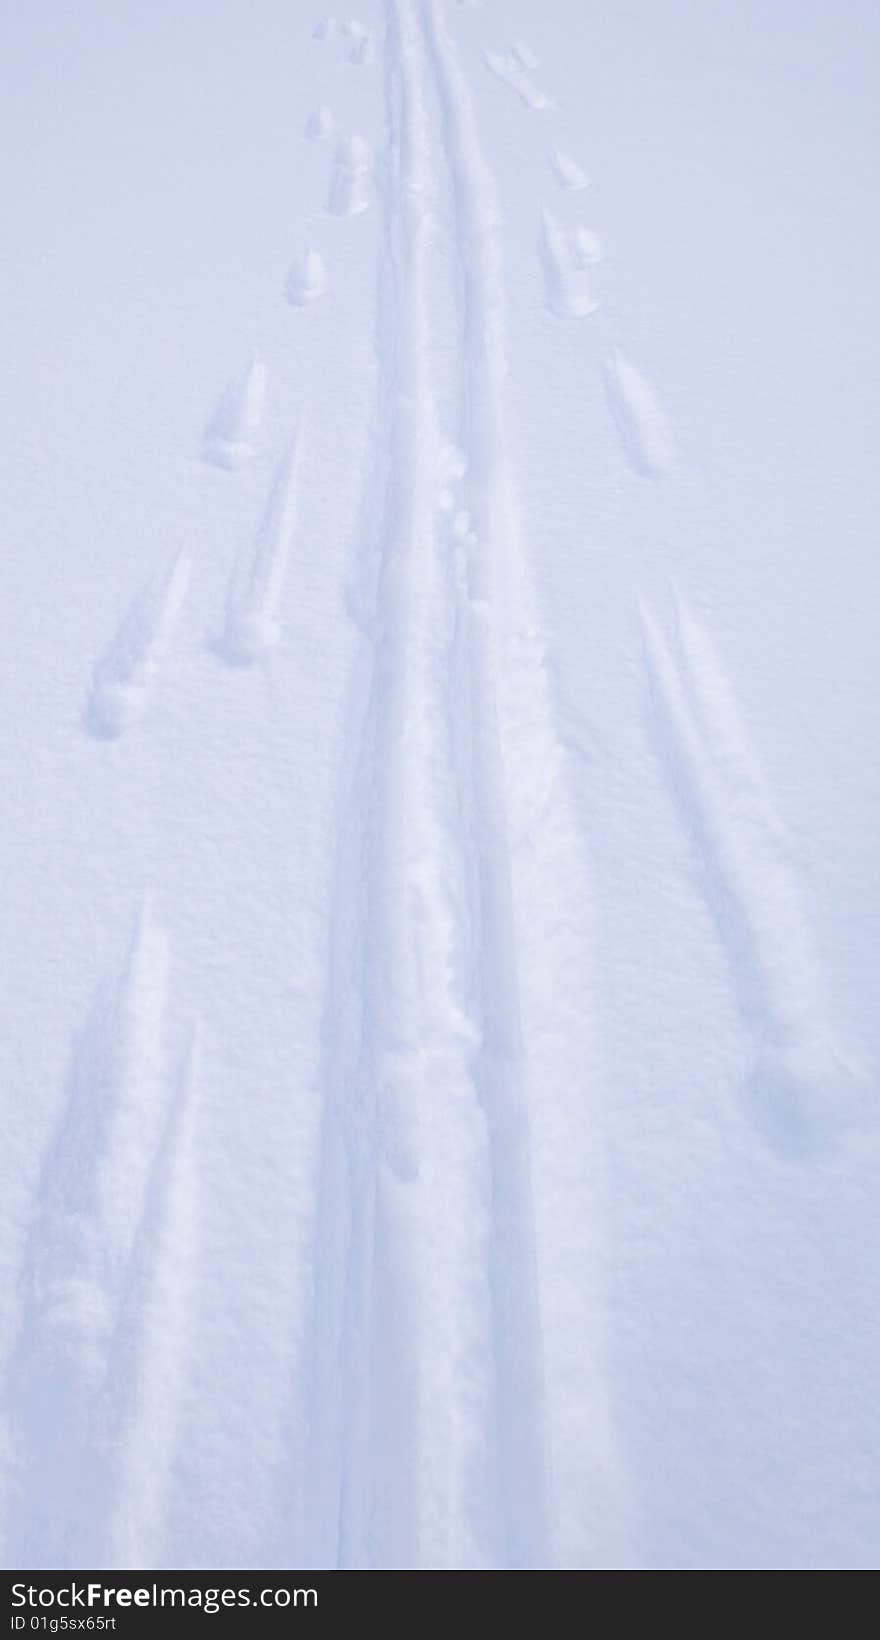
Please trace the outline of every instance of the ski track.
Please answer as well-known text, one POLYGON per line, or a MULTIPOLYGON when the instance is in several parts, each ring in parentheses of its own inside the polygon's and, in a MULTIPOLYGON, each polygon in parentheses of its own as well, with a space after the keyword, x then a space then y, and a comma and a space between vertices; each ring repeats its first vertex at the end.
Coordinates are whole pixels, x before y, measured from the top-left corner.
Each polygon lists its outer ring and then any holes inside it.
POLYGON ((117 739, 142 719, 149 707, 157 675, 171 643, 188 590, 191 570, 190 558, 181 552, 164 573, 150 581, 141 591, 127 613, 111 644, 97 663, 83 717, 84 728, 98 739, 117 739))
POLYGON ((676 464, 674 441, 664 412, 651 385, 619 349, 614 349, 604 361, 604 378, 609 407, 618 430, 625 455, 633 469, 640 476, 653 479, 661 478, 672 472, 676 464))
POLYGON ((435 490, 440 455, 429 365, 430 314, 425 293, 431 183, 423 56, 413 6, 395 1, 387 7, 386 87, 388 155, 381 192, 384 231, 377 314, 378 401, 352 598, 366 641, 353 685, 348 743, 359 748, 343 794, 326 1011, 325 1105, 315 1282, 307 1534, 311 1562, 319 1565, 454 1564, 469 1548, 454 1537, 455 1476, 470 1463, 467 1432, 457 1437, 449 1402, 451 1357, 470 1346, 456 1336, 480 1302, 480 1293, 450 1294, 475 1260, 454 1248, 480 1220, 479 1184, 480 1123, 467 1061, 472 1033, 467 1020, 447 1017, 455 929, 446 906, 450 883, 436 880, 443 861, 442 823, 428 797, 431 785, 449 786, 449 771, 431 767, 446 757, 444 717, 431 729, 440 657, 429 649, 430 596, 438 577, 435 490), (435 1119, 451 1164, 432 1163, 451 1193, 449 1245, 425 1248, 431 1225, 423 1210, 422 1140, 435 1119), (430 1098, 442 1085, 444 1112, 433 1112, 430 1098))
POLYGON ((582 191, 590 185, 590 178, 577 160, 563 150, 556 149, 551 156, 551 160, 555 174, 561 186, 570 191, 582 191))
MULTIPOLYGON (((252 460, 264 413, 268 376, 266 364, 256 354, 244 375, 227 386, 206 430, 204 446, 204 459, 230 471, 238 470, 252 460)), ((323 134, 316 129, 311 135, 323 134)))
POLYGON ((499 1558, 506 1565, 544 1565, 547 1560, 547 1485, 534 1218, 530 1173, 529 1138, 522 1075, 522 1039, 505 784, 498 721, 496 594, 500 542, 510 541, 513 519, 501 424, 500 387, 504 377, 503 284, 499 209, 492 179, 482 155, 470 94, 438 5, 425 4, 426 43, 436 81, 444 152, 450 171, 454 236, 462 292, 458 344, 461 362, 459 442, 469 464, 463 494, 476 543, 467 558, 469 699, 467 733, 461 749, 472 852, 473 914, 478 950, 482 1038, 475 1064, 479 1093, 488 1126, 490 1211, 489 1275, 497 1410, 494 1437, 492 1514, 505 1528, 499 1558))
POLYGON ((277 618, 284 587, 296 518, 296 506, 301 440, 297 430, 279 462, 255 545, 239 557, 230 581, 225 628, 216 646, 218 652, 230 665, 245 666, 263 659, 279 642, 282 629, 277 618))
POLYGON ((13 1563, 59 1569, 100 1563, 113 1495, 113 1459, 119 1427, 130 1394, 122 1330, 137 1243, 169 1106, 165 1018, 170 978, 167 939, 146 905, 141 912, 116 994, 97 999, 93 1016, 75 1052, 61 1119, 40 1179, 36 1214, 25 1259, 22 1329, 11 1367, 10 1397, 19 1430, 20 1487, 10 1534, 13 1563))
POLYGON ((542 222, 542 244, 548 309, 559 317, 587 317, 596 311, 600 305, 593 292, 591 270, 603 257, 602 245, 597 236, 583 227, 565 228, 550 211, 544 210, 542 222))
POLYGON ((516 45, 507 53, 486 50, 484 54, 484 60, 488 68, 517 94, 527 107, 534 111, 540 111, 552 108, 552 101, 535 82, 530 71, 537 66, 537 60, 527 47, 516 45))
POLYGON ((482 153, 471 96, 437 0, 428 0, 429 36, 437 71, 456 209, 462 288, 462 445, 469 459, 468 503, 483 550, 473 569, 472 598, 495 607, 495 622, 480 622, 477 648, 485 815, 483 871, 493 943, 495 1021, 487 1017, 487 1038, 502 1050, 488 1059, 495 1221, 496 1345, 502 1444, 501 1474, 509 1564, 616 1565, 630 1562, 632 1526, 624 1466, 615 1445, 602 1332, 603 1235, 602 1080, 598 1047, 581 986, 571 976, 596 973, 589 866, 552 679, 543 646, 534 642, 535 604, 510 471, 503 408, 506 291, 501 218, 494 182, 482 153), (541 819, 553 847, 535 846, 534 790, 545 793, 541 819), (519 746, 530 747, 536 765, 528 771, 519 746), (535 781, 539 769, 554 772, 550 785, 535 781), (505 767, 500 736, 514 755, 505 767))
POLYGON ((534 636, 534 604, 519 536, 502 413, 505 289, 498 201, 479 143, 469 90, 438 4, 388 0, 386 49, 388 160, 383 179, 384 248, 378 303, 379 394, 352 601, 364 638, 346 740, 358 748, 343 782, 325 1019, 324 1104, 306 1462, 298 1523, 311 1565, 527 1566, 625 1563, 629 1528, 614 1440, 601 1332, 602 1226, 601 1064, 580 992, 595 964, 585 845, 543 641, 534 636), (459 290, 451 439, 440 423, 442 356, 435 352, 429 289, 438 189, 446 186, 459 290), (527 773, 506 767, 501 741, 528 746, 527 773))
POLYGON ((857 1115, 862 1077, 859 1068, 839 1045, 832 1020, 828 988, 791 839, 780 819, 727 677, 706 631, 679 600, 675 646, 669 644, 649 611, 642 609, 644 644, 663 760, 675 800, 702 858, 705 888, 727 950, 743 1014, 755 1038, 756 1058, 747 1087, 748 1109, 771 1143, 786 1152, 798 1153, 820 1140, 822 1134, 857 1115))

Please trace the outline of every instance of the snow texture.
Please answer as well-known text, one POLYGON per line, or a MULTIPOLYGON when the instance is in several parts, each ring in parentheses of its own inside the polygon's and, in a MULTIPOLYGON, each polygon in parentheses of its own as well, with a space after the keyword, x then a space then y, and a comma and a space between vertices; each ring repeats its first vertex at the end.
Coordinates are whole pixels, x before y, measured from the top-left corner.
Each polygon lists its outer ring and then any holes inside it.
POLYGON ((664 0, 593 9, 571 0, 376 0, 348 20, 279 0, 106 8, 98 30, 65 0, 48 26, 38 7, 6 8, 4 339, 0 842, 4 863, 0 1524, 5 1564, 36 1569, 877 1569, 880 1534, 878 1055, 880 1051, 876 580, 876 112, 877 8, 664 0))

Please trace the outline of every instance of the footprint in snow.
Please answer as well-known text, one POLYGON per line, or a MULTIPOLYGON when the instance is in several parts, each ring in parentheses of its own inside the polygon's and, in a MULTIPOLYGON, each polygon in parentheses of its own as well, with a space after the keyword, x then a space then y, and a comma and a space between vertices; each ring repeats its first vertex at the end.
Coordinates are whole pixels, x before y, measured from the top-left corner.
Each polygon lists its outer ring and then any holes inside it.
POLYGON ((324 259, 318 251, 310 249, 293 262, 287 281, 286 290, 287 299, 293 306, 306 306, 318 299, 327 289, 327 279, 324 259))
POLYGON ((361 213, 369 207, 371 182, 372 158, 369 144, 357 134, 340 140, 335 153, 327 205, 328 212, 337 216, 348 216, 361 213))
POLYGON ((375 49, 372 33, 361 23, 357 19, 352 19, 343 25, 342 32, 350 42, 349 61, 356 66, 370 66, 375 60, 375 49))
POLYGON ((513 90, 528 107, 537 111, 553 107, 551 100, 532 78, 532 73, 539 65, 537 57, 524 43, 516 43, 508 53, 488 51, 484 52, 484 59, 490 70, 513 90))
POLYGON ((326 17, 317 23, 313 31, 313 38, 321 42, 328 43, 335 40, 342 41, 350 63, 360 67, 369 66, 375 62, 375 45, 372 33, 359 19, 350 19, 340 23, 333 17, 326 17))
POLYGON ((578 161, 564 151, 557 149, 552 153, 552 164, 558 180, 563 187, 571 191, 583 190, 589 186, 590 180, 587 174, 578 161))
POLYGON ((542 245, 548 308, 559 317, 585 317, 597 310, 599 303, 592 290, 591 270, 603 257, 602 243, 596 234, 582 226, 572 229, 562 225, 554 215, 544 210, 542 227, 542 245))
POLYGON ((332 137, 334 129, 334 122, 332 113, 328 105, 322 105, 309 114, 305 126, 305 136, 310 140, 314 141, 327 140, 332 137))

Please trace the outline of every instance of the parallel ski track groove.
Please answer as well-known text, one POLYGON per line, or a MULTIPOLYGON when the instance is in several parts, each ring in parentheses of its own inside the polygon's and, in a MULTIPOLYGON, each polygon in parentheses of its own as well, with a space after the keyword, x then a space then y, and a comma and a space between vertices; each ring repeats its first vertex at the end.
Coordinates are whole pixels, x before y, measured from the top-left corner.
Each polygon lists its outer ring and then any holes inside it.
POLYGON ((517 623, 534 619, 530 578, 522 547, 504 417, 506 287, 499 200, 482 150, 470 92, 438 0, 387 0, 386 73, 388 133, 377 329, 378 384, 371 463, 364 488, 351 603, 364 635, 352 685, 345 738, 357 749, 343 778, 326 992, 322 1128, 307 1447, 297 1529, 311 1565, 487 1564, 535 1567, 625 1556, 601 1334, 601 1166, 578 1084, 595 1100, 599 1075, 591 1025, 581 1025, 571 999, 553 1000, 554 988, 592 964, 591 889, 552 677, 541 639, 516 633, 517 623), (457 557, 453 531, 439 519, 436 490, 442 445, 437 374, 442 368, 428 297, 433 204, 438 187, 448 190, 453 271, 452 435, 467 463, 456 494, 469 525, 457 557), (554 854, 518 872, 512 838, 537 824, 535 805, 512 776, 503 741, 523 729, 534 764, 548 768, 541 795, 554 854), (547 1407, 540 1276, 550 1268, 558 1222, 552 1179, 573 1219, 550 1305, 554 1383, 563 1390, 560 1412, 547 1407), (543 1036, 528 1065, 518 947, 535 893, 552 958, 528 946, 528 1022, 543 1036), (445 1321, 465 1303, 486 1311, 462 1346, 484 1381, 476 1397, 465 1386, 445 1321), (439 1276, 432 1267, 438 1220, 461 1211, 475 1219, 471 1241, 460 1238, 439 1276), (533 1179, 529 1103, 536 1102, 542 1176, 541 1257, 533 1179), (560 1534, 555 1523, 553 1463, 561 1472, 566 1520, 560 1534), (479 1415, 483 1434, 444 1446, 479 1415), (542 1086, 556 1062, 564 1080, 559 1089, 542 1086), (419 957, 427 962, 432 987, 418 986, 419 957), (461 1415, 441 1403, 445 1381, 461 1415), (468 1264, 482 1262, 482 1294, 468 1264), (486 1357, 474 1357, 484 1323, 486 1357))

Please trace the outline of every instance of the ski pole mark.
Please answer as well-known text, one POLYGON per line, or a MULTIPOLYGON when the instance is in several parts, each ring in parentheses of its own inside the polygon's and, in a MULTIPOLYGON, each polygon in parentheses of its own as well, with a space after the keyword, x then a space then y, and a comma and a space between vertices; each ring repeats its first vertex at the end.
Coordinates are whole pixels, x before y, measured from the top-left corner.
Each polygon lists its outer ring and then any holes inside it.
POLYGON ((84 726, 95 738, 116 739, 143 718, 149 705, 157 674, 170 646, 188 589, 191 567, 189 556, 180 552, 167 571, 152 580, 142 589, 129 610, 109 647, 96 665, 84 714, 84 726))
POLYGON ((222 397, 206 431, 204 449, 205 459, 229 470, 237 470, 251 460, 263 417, 267 384, 267 369, 264 363, 255 355, 243 377, 229 384, 222 397))
POLYGON ((61 1119, 39 1182, 37 1215, 26 1254, 23 1322, 12 1373, 12 1396, 26 1457, 20 1515, 22 1563, 63 1567, 102 1563, 103 1538, 112 1496, 112 1442, 118 1403, 128 1390, 118 1379, 119 1335, 136 1242, 168 1107, 165 1021, 169 972, 167 939, 146 905, 141 911, 116 992, 97 998, 91 1020, 74 1056, 61 1119))
POLYGON ((677 461, 672 435, 664 412, 653 388, 620 350, 615 348, 605 360, 603 369, 607 400, 619 433, 624 454, 635 472, 642 477, 657 479, 670 474, 677 461))
POLYGON ((265 657, 280 640, 282 630, 277 617, 285 579, 296 519, 297 485, 300 455, 300 437, 297 431, 277 467, 273 483, 254 547, 239 557, 230 582, 225 629, 216 646, 219 653, 229 664, 240 666, 249 665, 265 657))

